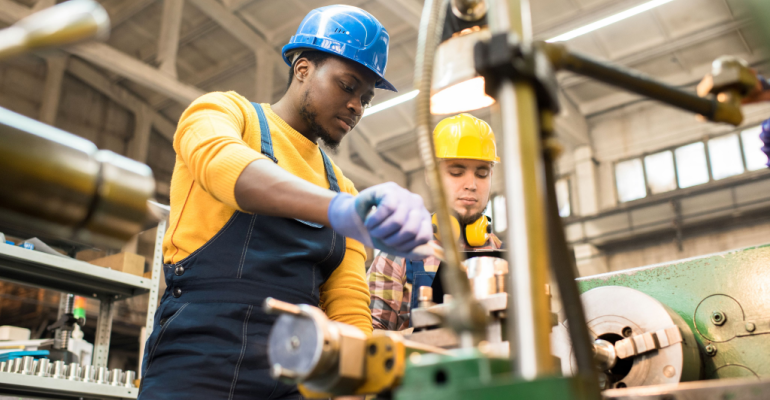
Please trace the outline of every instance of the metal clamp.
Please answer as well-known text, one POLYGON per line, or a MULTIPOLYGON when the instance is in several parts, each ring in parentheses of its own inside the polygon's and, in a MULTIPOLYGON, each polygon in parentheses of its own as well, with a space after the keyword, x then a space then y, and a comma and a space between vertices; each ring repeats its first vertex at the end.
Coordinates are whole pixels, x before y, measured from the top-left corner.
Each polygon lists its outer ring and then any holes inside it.
POLYGON ((627 338, 616 342, 615 347, 616 354, 619 359, 624 359, 656 350, 668 347, 683 341, 682 334, 677 326, 673 326, 653 332, 649 332, 627 338))

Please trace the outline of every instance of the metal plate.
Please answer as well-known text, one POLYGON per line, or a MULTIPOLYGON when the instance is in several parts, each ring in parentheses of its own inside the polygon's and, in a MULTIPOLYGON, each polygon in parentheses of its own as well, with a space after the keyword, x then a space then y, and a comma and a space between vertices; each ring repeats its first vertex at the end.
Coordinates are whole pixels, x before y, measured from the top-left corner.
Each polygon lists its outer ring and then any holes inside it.
POLYGON ((128 388, 120 386, 73 381, 65 379, 56 379, 48 377, 40 377, 32 375, 26 375, 0 372, 0 390, 3 394, 32 395, 45 397, 50 396, 61 399, 78 399, 82 398, 93 399, 137 399, 138 388, 128 388))
POLYGON ((665 385, 620 389, 611 389, 603 392, 603 399, 608 400, 730 400, 765 400, 770 399, 770 380, 742 379, 724 379, 717 380, 682 383, 678 385, 665 385))

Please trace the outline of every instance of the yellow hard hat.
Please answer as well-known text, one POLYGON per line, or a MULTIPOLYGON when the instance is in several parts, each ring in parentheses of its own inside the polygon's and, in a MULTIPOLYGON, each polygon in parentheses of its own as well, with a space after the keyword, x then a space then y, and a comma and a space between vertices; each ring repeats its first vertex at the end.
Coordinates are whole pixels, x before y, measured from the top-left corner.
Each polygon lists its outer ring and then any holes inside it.
POLYGON ((437 158, 452 159, 470 159, 496 162, 500 161, 496 154, 496 146, 494 133, 486 122, 469 114, 463 113, 441 120, 434 130, 434 141, 437 158))

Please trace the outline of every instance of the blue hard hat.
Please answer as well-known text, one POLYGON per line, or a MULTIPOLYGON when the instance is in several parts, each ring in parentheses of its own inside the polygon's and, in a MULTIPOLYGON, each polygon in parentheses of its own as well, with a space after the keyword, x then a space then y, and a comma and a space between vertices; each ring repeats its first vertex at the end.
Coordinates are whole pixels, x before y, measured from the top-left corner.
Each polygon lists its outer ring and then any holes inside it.
POLYGON ((364 65, 378 75, 380 79, 376 84, 376 88, 398 91, 384 77, 387 61, 389 36, 386 30, 379 21, 366 11, 356 7, 345 5, 333 5, 315 9, 309 12, 299 26, 296 33, 282 49, 283 60, 291 67, 293 61, 288 58, 291 54, 301 50, 315 50, 322 51, 343 57, 364 65))

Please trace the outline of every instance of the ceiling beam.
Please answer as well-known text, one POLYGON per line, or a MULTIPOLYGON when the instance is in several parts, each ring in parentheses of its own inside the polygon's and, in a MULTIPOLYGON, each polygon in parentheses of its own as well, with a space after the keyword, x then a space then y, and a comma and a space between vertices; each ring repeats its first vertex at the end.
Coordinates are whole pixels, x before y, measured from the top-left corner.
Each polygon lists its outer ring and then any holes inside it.
POLYGON ((420 20, 422 11, 422 5, 413 0, 377 0, 380 4, 402 18, 405 22, 414 28, 419 29, 420 20))
POLYGON ((202 90, 190 85, 178 81, 158 70, 103 43, 92 42, 67 47, 66 50, 94 64, 124 77, 136 83, 158 92, 177 101, 185 106, 204 94, 202 90))
POLYGON ((214 0, 187 0, 215 21, 225 30, 231 34, 237 40, 260 55, 266 55, 274 58, 277 62, 280 58, 278 53, 263 37, 258 34, 242 20, 231 12, 221 4, 214 0))
POLYGON ((336 152, 327 151, 327 154, 342 171, 345 176, 353 182, 357 190, 361 190, 385 182, 382 178, 365 168, 353 162, 350 157, 351 153, 350 144, 350 140, 343 140, 336 152))
POLYGON ((149 106, 141 105, 135 114, 134 133, 128 143, 126 156, 140 162, 146 163, 148 154, 153 123, 153 111, 149 106))
POLYGON ((178 47, 180 39, 180 31, 184 4, 184 0, 164 0, 161 22, 160 33, 158 40, 158 52, 156 59, 160 71, 176 78, 177 76, 176 62, 178 47))
MULTIPOLYGON (((174 99, 184 105, 188 104, 205 93, 199 89, 171 78, 158 70, 103 43, 95 42, 87 42, 64 47, 64 50, 103 68, 174 99)), ((0 0, 0 21, 11 24, 31 14, 31 10, 10 0, 0 0)))
POLYGON ((47 67, 45 82, 39 116, 40 121, 53 126, 55 123, 58 111, 62 85, 65 71, 67 67, 68 56, 64 55, 51 55, 45 59, 47 67))
MULTIPOLYGON (((109 98, 113 101, 129 110, 136 115, 143 111, 145 107, 150 108, 149 105, 122 86, 112 81, 106 76, 82 60, 76 59, 71 59, 68 65, 67 72, 109 98)), ((153 110, 150 115, 154 127, 160 134, 170 142, 172 142, 174 133, 176 129, 175 124, 153 110)))
POLYGON ((404 187, 407 183, 407 178, 405 173, 399 168, 386 161, 371 145, 364 136, 366 133, 366 127, 358 124, 356 131, 352 132, 347 139, 350 143, 350 150, 358 154, 363 162, 367 165, 368 168, 385 181, 392 181, 404 187))
POLYGON ((129 1, 123 1, 117 2, 117 6, 112 11, 108 10, 108 13, 110 17, 111 27, 114 28, 122 24, 154 3, 157 0, 131 0, 129 1))

